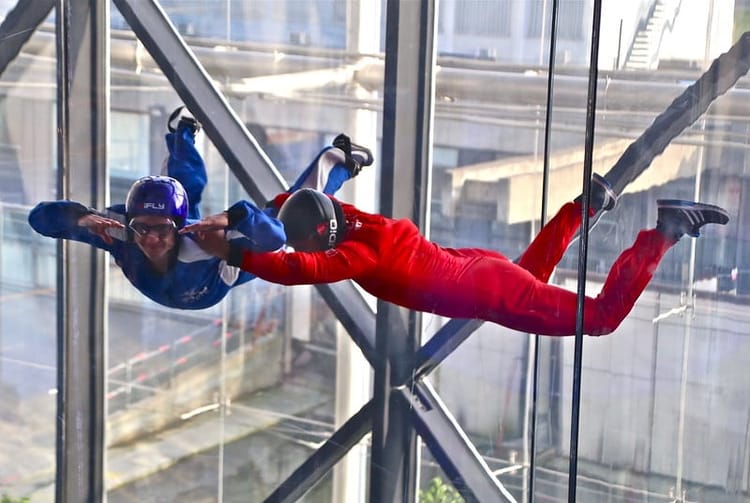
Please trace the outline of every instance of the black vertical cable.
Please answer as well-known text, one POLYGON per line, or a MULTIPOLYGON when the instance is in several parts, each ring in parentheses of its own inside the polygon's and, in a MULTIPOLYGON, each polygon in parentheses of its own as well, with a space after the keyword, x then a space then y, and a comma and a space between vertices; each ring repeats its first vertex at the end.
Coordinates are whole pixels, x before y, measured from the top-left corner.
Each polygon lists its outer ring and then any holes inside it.
MULTIPOLYGON (((65 405, 67 397, 67 389, 65 385, 67 378, 66 358, 68 343, 65 333, 65 311, 61 296, 67 296, 66 287, 67 283, 66 272, 63 265, 68 256, 62 239, 56 243, 57 253, 56 276, 57 299, 56 306, 57 320, 56 419, 56 456, 55 501, 60 502, 65 501, 66 489, 66 475, 67 457, 64 452, 67 445, 65 405)), ((66 144, 68 133, 68 109, 64 104, 68 102, 69 90, 67 77, 68 71, 67 45, 70 17, 63 12, 70 7, 66 0, 57 0, 55 18, 57 70, 57 162, 57 198, 61 199, 69 197, 67 172, 69 167, 69 155, 66 144)))
MULTIPOLYGON (((549 183, 549 170, 550 142, 552 122, 551 116, 552 112, 554 77, 558 15, 558 0, 552 0, 548 70, 543 157, 542 201, 540 225, 544 226, 546 220, 549 183)), ((529 451, 530 449, 528 488, 528 502, 532 503, 534 498, 536 439, 538 387, 539 361, 539 347, 541 339, 540 335, 534 335, 535 340, 533 360, 533 375, 532 394, 530 408, 530 438, 529 451)))
POLYGON ((573 383, 569 466, 568 503, 576 503, 576 493, 579 421, 580 417, 580 400, 583 334, 585 286, 589 229, 590 183, 592 172, 592 160, 596 104, 596 95, 598 79, 598 56, 601 14, 601 0, 594 0, 587 105, 584 160, 583 187, 582 230, 579 246, 578 269, 577 307, 573 383))

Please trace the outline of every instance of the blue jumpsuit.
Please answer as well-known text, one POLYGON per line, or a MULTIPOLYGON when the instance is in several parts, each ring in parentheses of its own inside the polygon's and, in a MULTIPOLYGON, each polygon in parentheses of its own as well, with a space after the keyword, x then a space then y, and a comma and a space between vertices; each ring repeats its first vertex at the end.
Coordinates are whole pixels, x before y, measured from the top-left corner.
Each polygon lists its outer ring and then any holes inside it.
MULTIPOLYGON (((29 224, 39 233, 49 237, 80 241, 109 252, 132 285, 150 299, 165 306, 180 309, 204 309, 219 303, 232 288, 253 279, 255 275, 229 265, 223 260, 205 253, 189 235, 180 235, 178 239, 176 259, 166 273, 161 273, 152 268, 149 261, 132 239, 116 240, 111 244, 76 224, 81 217, 94 211, 79 203, 67 201, 40 202, 29 214, 29 224)), ((167 162, 167 174, 179 180, 187 192, 189 201, 188 222, 200 220, 199 203, 207 181, 205 165, 194 143, 194 138, 189 128, 181 127, 176 132, 165 135, 169 156, 167 162)), ((275 209, 269 208, 262 210, 249 201, 240 201, 232 206, 228 211, 246 215, 228 230, 227 239, 250 251, 272 251, 281 248, 286 241, 282 223, 274 218, 275 209)), ((300 176, 290 190, 306 186, 322 185, 322 179, 327 175, 324 190, 330 194, 335 193, 350 176, 347 168, 336 160, 343 157, 341 150, 326 146, 300 176)), ((117 204, 107 208, 106 216, 125 221, 125 204, 117 204)))

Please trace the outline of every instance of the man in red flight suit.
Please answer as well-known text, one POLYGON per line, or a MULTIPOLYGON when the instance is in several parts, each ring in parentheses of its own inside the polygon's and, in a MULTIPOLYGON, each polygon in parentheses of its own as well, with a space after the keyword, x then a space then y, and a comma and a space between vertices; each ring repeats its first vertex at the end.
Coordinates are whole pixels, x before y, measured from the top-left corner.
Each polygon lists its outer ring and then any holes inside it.
MULTIPOLYGON (((280 208, 278 217, 284 224, 288 243, 295 251, 262 253, 248 252, 221 242, 216 254, 265 280, 286 285, 326 283, 351 279, 376 297, 410 309, 456 318, 474 318, 497 323, 515 330, 542 335, 562 336, 574 334, 576 327, 577 293, 545 283, 581 225, 581 204, 579 200, 565 204, 541 231, 516 263, 492 250, 470 248, 456 249, 442 247, 425 239, 409 219, 396 220, 365 212, 312 189, 303 189, 292 194, 280 194, 271 202, 280 208)), ((701 226, 710 223, 727 224, 728 213, 718 206, 679 200, 658 200, 658 226, 640 232, 631 248, 624 251, 614 263, 599 295, 585 298, 583 333, 596 336, 609 334, 619 326, 651 279, 662 257, 684 234, 697 238, 701 226)), ((604 178, 595 177, 592 186, 592 211, 612 209, 616 197, 604 178)), ((227 227, 225 214, 219 214, 187 227, 182 233, 227 227)))

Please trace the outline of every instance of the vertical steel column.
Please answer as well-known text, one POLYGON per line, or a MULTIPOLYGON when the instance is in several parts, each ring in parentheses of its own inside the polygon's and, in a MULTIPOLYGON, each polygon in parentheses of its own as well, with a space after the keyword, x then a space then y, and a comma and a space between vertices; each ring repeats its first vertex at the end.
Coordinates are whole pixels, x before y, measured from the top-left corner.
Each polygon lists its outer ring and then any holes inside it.
MULTIPOLYGON (((61 240, 58 249, 58 397, 56 502, 100 502, 104 497, 103 466, 105 409, 104 396, 106 317, 104 283, 106 262, 104 253, 91 247, 61 240)), ((58 72, 58 187, 60 197, 70 198, 95 207, 103 207, 106 203, 107 119, 108 115, 109 3, 98 0, 58 0, 56 17, 58 72)))
MULTIPOLYGON (((384 214, 401 218, 410 218, 424 230, 427 223, 427 214, 433 109, 435 48, 435 0, 418 0, 407 2, 388 0, 386 16, 386 49, 382 146, 380 211, 384 214)), ((412 372, 420 342, 420 316, 379 300, 376 321, 376 355, 374 389, 374 407, 371 467, 370 501, 414 501, 418 476, 416 437, 408 411, 393 393, 395 387, 406 381, 412 372)))

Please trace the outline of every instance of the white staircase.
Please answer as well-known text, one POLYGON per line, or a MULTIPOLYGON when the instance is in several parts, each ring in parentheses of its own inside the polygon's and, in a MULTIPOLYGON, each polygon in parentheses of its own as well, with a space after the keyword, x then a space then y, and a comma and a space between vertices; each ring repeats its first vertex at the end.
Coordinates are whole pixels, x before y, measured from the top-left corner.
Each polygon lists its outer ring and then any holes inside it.
POLYGON ((653 11, 645 27, 637 32, 630 54, 625 64, 625 70, 652 70, 658 68, 659 58, 659 53, 663 36, 666 31, 671 31, 672 24, 679 10, 681 0, 656 0, 653 11))

